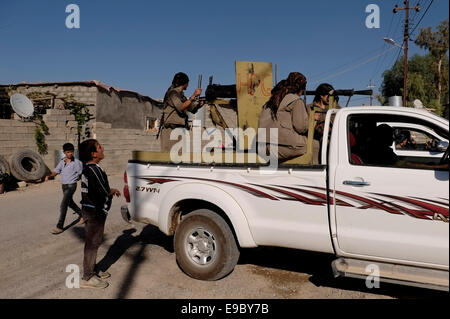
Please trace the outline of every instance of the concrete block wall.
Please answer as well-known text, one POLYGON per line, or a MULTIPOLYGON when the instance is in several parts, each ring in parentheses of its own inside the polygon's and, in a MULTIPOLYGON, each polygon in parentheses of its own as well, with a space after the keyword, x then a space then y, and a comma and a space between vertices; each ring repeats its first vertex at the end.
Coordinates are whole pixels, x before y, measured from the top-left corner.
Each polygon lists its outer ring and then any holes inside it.
POLYGON ((77 146, 77 138, 76 129, 77 123, 73 115, 71 115, 69 110, 48 109, 43 117, 43 119, 49 128, 49 133, 51 134, 45 136, 46 142, 48 146, 48 153, 42 157, 50 169, 53 169, 55 164, 55 151, 61 151, 63 144, 69 142, 76 146, 77 146))
POLYGON ((131 94, 118 94, 116 91, 108 92, 101 91, 98 95, 96 107, 96 122, 112 123, 112 128, 137 129, 145 129, 146 121, 146 117, 160 118, 162 112, 161 108, 147 100, 141 99, 131 94))
POLYGON ((0 155, 4 156, 7 160, 13 153, 20 149, 27 148, 37 151, 37 147, 34 139, 34 135, 36 126, 33 122, 24 122, 16 120, 8 119, 0 119, 0 155))
MULTIPOLYGON (((40 154, 50 171, 54 168, 55 160, 55 150, 61 150, 63 143, 70 142, 76 145, 77 137, 73 130, 71 126, 75 122, 73 117, 68 110, 53 110, 47 110, 47 113, 42 117, 49 128, 49 135, 45 135, 45 141, 48 147, 47 154, 40 154)), ((33 122, 25 122, 21 120, 14 119, 8 120, 0 120, 0 154, 7 159, 12 155, 21 150, 28 149, 38 152, 38 150, 34 136, 37 124, 33 122)))
MULTIPOLYGON (((96 108, 98 89, 96 86, 69 85, 44 85, 42 86, 20 86, 16 88, 14 92, 23 94, 28 96, 31 92, 35 92, 44 93, 49 92, 58 96, 56 97, 61 97, 73 95, 74 99, 82 103, 88 104, 92 104, 94 106, 89 106, 90 113, 95 117, 96 115, 96 108)), ((61 108, 62 106, 60 100, 55 100, 55 108, 61 108)))
MULTIPOLYGON (((119 98, 115 92, 110 94, 118 99, 118 108, 115 110, 110 100, 103 101, 102 97, 110 95, 100 91, 96 86, 78 85, 56 85, 18 86, 8 94, 19 93, 28 95, 32 92, 44 93, 49 92, 59 97, 72 95, 77 101, 93 105, 88 108, 95 118, 83 128, 90 131, 90 138, 97 138, 105 148, 105 158, 101 166, 109 173, 123 173, 133 150, 160 151, 160 140, 156 140, 156 133, 144 131, 145 115, 154 115, 158 118, 161 110, 154 106, 148 101, 142 101, 135 97, 127 96, 119 98), (105 110, 105 114, 113 114, 119 113, 118 121, 123 122, 136 112, 141 124, 133 128, 113 128, 114 124, 101 122, 97 119, 99 102, 105 110)), ((77 123, 69 110, 64 110, 61 100, 55 99, 55 109, 48 109, 43 117, 50 134, 45 136, 48 147, 48 153, 42 156, 48 168, 52 170, 55 164, 55 151, 61 151, 63 143, 70 142, 77 147, 77 123)), ((34 136, 37 124, 30 122, 24 122, 19 119, 0 120, 0 154, 8 158, 13 154, 21 149, 27 148, 38 152, 34 136)), ((82 140, 86 138, 82 136, 82 140)))
MULTIPOLYGON (((156 133, 141 130, 127 129, 112 129, 109 123, 97 122, 93 124, 92 137, 98 139, 105 149, 105 158, 102 162, 101 165, 108 174, 122 173, 125 169, 128 161, 131 157, 131 152, 135 150, 154 151, 160 151, 160 140, 156 140, 156 133)), ((64 143, 69 142, 77 146, 76 122, 68 110, 47 110, 47 114, 42 117, 49 128, 49 135, 45 136, 46 142, 48 146, 48 153, 41 156, 49 170, 53 170, 55 165, 55 151, 60 151, 64 143)), ((38 151, 34 137, 36 124, 32 122, 25 122, 18 120, 0 120, 0 155, 2 155, 7 159, 16 152, 23 149, 30 149, 38 153, 38 151)))
POLYGON ((156 133, 135 129, 112 129, 110 123, 97 122, 93 124, 93 129, 94 137, 101 143, 104 148, 105 159, 101 163, 101 165, 108 174, 121 173, 125 171, 128 161, 131 157, 131 152, 135 150, 152 151, 160 151, 160 140, 156 140, 156 133))

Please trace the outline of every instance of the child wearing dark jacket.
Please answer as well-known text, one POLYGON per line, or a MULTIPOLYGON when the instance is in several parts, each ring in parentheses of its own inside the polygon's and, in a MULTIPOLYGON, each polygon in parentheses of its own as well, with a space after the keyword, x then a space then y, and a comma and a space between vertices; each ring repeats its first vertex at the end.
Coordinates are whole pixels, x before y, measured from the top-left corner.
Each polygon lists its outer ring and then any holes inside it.
POLYGON ((97 251, 102 241, 103 237, 105 221, 112 202, 112 198, 115 194, 118 198, 121 195, 119 190, 110 187, 107 176, 103 169, 98 165, 104 157, 103 148, 101 144, 95 139, 90 139, 81 143, 79 149, 80 159, 84 165, 81 181, 81 185, 82 199, 81 203, 82 207, 82 215, 85 222, 85 241, 83 267, 83 276, 80 284, 80 288, 106 288, 109 284, 103 280, 111 276, 107 271, 103 272, 96 268, 97 251))

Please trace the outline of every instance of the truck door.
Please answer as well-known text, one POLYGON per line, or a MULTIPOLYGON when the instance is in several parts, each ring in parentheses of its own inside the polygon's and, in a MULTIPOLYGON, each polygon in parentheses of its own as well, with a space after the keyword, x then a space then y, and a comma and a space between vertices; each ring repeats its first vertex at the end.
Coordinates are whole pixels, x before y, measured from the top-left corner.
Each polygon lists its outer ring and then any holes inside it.
POLYGON ((448 269, 449 259, 449 169, 438 168, 440 163, 431 157, 426 163, 414 163, 414 157, 397 159, 392 151, 392 140, 389 141, 389 122, 400 122, 424 125, 448 139, 448 126, 431 119, 427 121, 422 117, 413 113, 405 115, 365 113, 347 114, 343 119, 347 125, 340 125, 338 129, 340 138, 337 165, 331 172, 330 180, 334 182, 334 208, 338 246, 341 254, 350 257, 368 259, 380 259, 448 269))

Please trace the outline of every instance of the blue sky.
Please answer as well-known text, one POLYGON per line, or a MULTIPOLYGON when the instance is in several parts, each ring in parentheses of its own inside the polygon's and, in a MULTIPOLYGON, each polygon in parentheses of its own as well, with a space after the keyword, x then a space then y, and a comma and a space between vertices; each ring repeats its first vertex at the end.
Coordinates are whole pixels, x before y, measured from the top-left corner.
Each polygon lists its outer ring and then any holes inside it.
MULTIPOLYGON (((10 1, 0 0, 0 83, 98 80, 110 85, 134 91, 156 98, 161 98, 176 72, 183 71, 190 76, 191 84, 186 93, 191 94, 197 84, 197 76, 202 73, 204 89, 209 76, 214 76, 214 83, 235 84, 234 61, 266 61, 278 66, 278 81, 293 71, 303 72, 308 80, 308 89, 313 90, 321 82, 328 82, 338 89, 366 89, 371 79, 377 92, 382 80, 381 75, 384 70, 391 67, 400 50, 384 42, 382 38, 387 36, 402 42, 404 10, 395 15, 391 12, 395 4, 403 7, 403 0, 333 0, 296 1, 278 0, 177 1, 132 0, 126 1, 88 0, 60 0, 10 1), (65 7, 72 2, 80 7, 80 29, 67 29, 65 7), (377 4, 380 8, 380 29, 366 29, 365 21, 368 14, 364 10, 368 4, 377 4)), ((412 36, 413 40, 421 27, 434 26, 448 17, 449 0, 435 0, 412 36)), ((415 26, 432 0, 420 0, 422 11, 418 13, 411 11, 411 27, 415 26)), ((410 41, 410 55, 427 53, 410 41)), ((349 105, 368 104, 368 98, 355 97, 349 105)), ((411 0, 411 6, 419 1, 411 0)))

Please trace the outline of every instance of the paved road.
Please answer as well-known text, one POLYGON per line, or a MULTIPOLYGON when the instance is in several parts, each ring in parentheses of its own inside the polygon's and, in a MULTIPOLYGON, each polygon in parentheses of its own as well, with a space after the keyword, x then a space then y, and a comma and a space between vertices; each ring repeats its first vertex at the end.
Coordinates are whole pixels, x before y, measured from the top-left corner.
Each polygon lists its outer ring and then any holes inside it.
MULTIPOLYGON (((378 289, 367 289, 363 280, 332 278, 330 263, 333 256, 286 249, 270 248, 243 249, 238 266, 227 278, 214 282, 205 282, 192 279, 183 273, 176 264, 172 243, 173 238, 166 236, 153 226, 137 224, 134 228, 120 218, 120 207, 124 202, 123 198, 115 199, 106 224, 104 241, 99 251, 98 260, 106 263, 112 276, 109 280, 110 286, 104 290, 70 289, 66 287, 66 279, 69 274, 66 270, 67 265, 82 265, 84 237, 84 227, 69 224, 77 220, 69 211, 66 222, 69 226, 64 233, 57 235, 49 234, 58 219, 58 207, 62 196, 59 181, 55 180, 6 193, 0 196, 0 298, 167 298, 171 299, 224 298, 373 298, 431 298, 449 295, 423 289, 384 284, 378 289)), ((111 176, 111 187, 122 189, 123 183, 121 176, 111 176)), ((80 195, 78 188, 75 198, 79 203, 80 195)))

